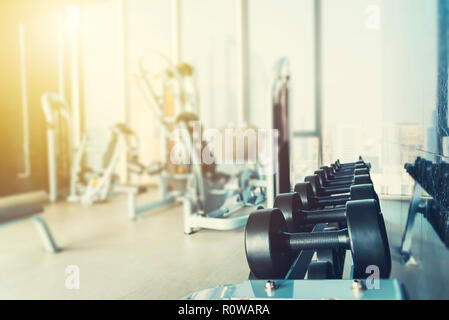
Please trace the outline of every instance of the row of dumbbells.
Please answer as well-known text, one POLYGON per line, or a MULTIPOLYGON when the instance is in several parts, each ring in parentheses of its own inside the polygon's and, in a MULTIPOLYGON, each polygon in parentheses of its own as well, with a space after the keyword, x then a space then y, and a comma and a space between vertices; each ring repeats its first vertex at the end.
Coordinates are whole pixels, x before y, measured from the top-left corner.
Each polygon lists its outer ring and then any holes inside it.
POLYGON ((449 183, 449 164, 445 162, 435 163, 420 157, 419 156, 413 164, 409 163, 405 164, 405 169, 411 176, 418 183, 439 203, 445 208, 449 208, 449 198, 447 190, 447 186, 449 183))
POLYGON ((254 277, 261 279, 282 279, 287 273, 300 252, 304 250, 312 250, 318 253, 323 250, 351 251, 353 264, 353 277, 362 279, 372 275, 368 270, 377 270, 380 278, 388 278, 391 270, 391 258, 384 220, 380 208, 379 201, 370 177, 370 165, 361 158, 357 162, 342 164, 338 161, 329 166, 316 171, 314 175, 305 178, 305 182, 296 184, 293 192, 276 196, 274 208, 266 209, 260 208, 249 216, 245 232, 245 246, 248 264, 254 277), (327 228, 319 232, 314 232, 314 227, 321 224, 326 224, 327 228))

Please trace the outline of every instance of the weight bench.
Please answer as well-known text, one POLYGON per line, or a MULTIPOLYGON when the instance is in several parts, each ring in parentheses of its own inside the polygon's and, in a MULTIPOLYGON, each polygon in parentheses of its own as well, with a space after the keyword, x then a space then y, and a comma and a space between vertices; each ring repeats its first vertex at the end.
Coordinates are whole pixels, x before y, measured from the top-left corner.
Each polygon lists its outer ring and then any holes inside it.
POLYGON ((39 204, 15 204, 13 205, 0 206, 0 226, 28 219, 32 220, 39 234, 45 250, 52 253, 55 253, 61 250, 57 246, 47 225, 45 221, 39 214, 43 212, 43 206, 39 204))
POLYGON ((131 185, 120 185, 115 187, 115 190, 119 192, 123 192, 127 194, 127 201, 128 215, 129 219, 134 220, 138 218, 141 215, 149 211, 174 202, 177 198, 174 193, 161 192, 161 200, 155 201, 148 204, 141 205, 137 205, 137 199, 138 195, 147 192, 147 186, 131 185))

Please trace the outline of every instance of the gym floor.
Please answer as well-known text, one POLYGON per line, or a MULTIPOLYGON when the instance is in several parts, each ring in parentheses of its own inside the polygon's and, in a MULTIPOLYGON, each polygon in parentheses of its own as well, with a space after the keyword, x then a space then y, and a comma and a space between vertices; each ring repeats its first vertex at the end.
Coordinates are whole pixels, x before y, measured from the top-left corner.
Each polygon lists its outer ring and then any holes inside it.
MULTIPOLYGON (((110 197, 109 202, 86 207, 76 203, 63 202, 46 206, 44 216, 58 244, 63 250, 55 255, 43 251, 38 235, 31 222, 27 220, 0 227, 0 283, 2 287, 0 299, 179 299, 193 292, 218 285, 240 283, 246 280, 249 274, 243 242, 243 228, 227 232, 203 230, 189 236, 183 234, 182 206, 176 205, 149 212, 135 221, 129 221, 126 212, 126 198, 122 196, 110 197), (66 268, 72 265, 78 266, 80 271, 80 290, 70 290, 66 288, 66 268)), ((415 239, 415 251, 430 252, 418 265, 401 265, 395 249, 399 246, 408 205, 408 201, 380 201, 386 221, 393 261, 392 276, 412 285, 413 270, 424 263, 431 271, 436 259, 443 259, 449 263, 449 255, 441 244, 437 252, 428 249, 440 242, 436 239, 415 239)), ((433 285, 421 286, 422 290, 412 290, 414 299, 440 299, 445 296, 447 282, 441 283, 435 288, 435 281, 433 285)), ((138 199, 144 203, 155 199, 158 193, 154 190, 138 199)), ((422 218, 415 228, 430 228, 422 218)), ((426 272, 432 278, 432 271, 426 272)))
MULTIPOLYGON (((89 207, 63 202, 46 206, 44 216, 58 244, 63 250, 56 254, 44 252, 37 233, 30 221, 24 221, 0 227, 0 283, 2 287, 0 299, 179 299, 193 292, 222 284, 233 284, 245 281, 249 273, 243 243, 243 228, 226 232, 203 230, 187 237, 183 232, 182 206, 176 205, 155 210, 144 215, 136 221, 129 221, 126 212, 126 198, 122 196, 111 197, 109 202, 95 205, 89 207), (64 284, 67 278, 66 269, 70 264, 80 267, 80 290, 68 290, 64 284)), ((387 225, 392 251, 399 245, 401 228, 405 221, 400 217, 407 212, 408 203, 399 201, 382 201, 382 206, 387 225)), ((401 266, 393 253, 393 273, 395 277, 406 274, 407 269, 401 266)), ((138 199, 143 202, 154 200, 157 195, 156 190, 138 199)), ((439 298, 445 289, 435 291, 432 287, 432 298, 439 298)), ((415 298, 426 298, 427 294, 415 298)))
MULTIPOLYGON (((220 284, 239 283, 247 279, 249 272, 246 262, 243 240, 243 229, 226 232, 203 230, 187 237, 183 232, 182 206, 167 207, 145 214, 136 221, 128 220, 126 209, 126 198, 122 196, 111 197, 109 202, 86 207, 81 205, 63 202, 47 206, 43 216, 46 220, 58 245, 64 250, 54 255, 43 251, 37 232, 30 221, 24 221, 0 228, 0 283, 2 287, 0 299, 179 299, 193 292, 220 284), (80 267, 80 290, 66 290, 65 282, 67 277, 66 268, 69 264, 80 267)), ((150 200, 157 196, 156 192, 141 196, 140 201, 150 200)))

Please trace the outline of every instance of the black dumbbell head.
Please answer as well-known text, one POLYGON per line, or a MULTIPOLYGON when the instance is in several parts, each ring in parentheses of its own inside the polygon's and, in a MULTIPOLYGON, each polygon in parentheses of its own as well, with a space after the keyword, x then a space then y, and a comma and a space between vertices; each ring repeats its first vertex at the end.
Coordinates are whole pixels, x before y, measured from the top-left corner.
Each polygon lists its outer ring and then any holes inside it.
POLYGON ((373 185, 371 184, 361 184, 359 185, 354 185, 350 187, 350 190, 351 200, 362 200, 371 199, 378 200, 378 197, 373 185))
POLYGON ((299 210, 304 209, 302 205, 301 200, 298 193, 293 193, 281 194, 277 196, 274 202, 274 208, 278 208, 282 213, 286 222, 287 226, 287 232, 293 232, 297 231, 297 227, 300 223, 300 219, 299 210))
POLYGON ((354 175, 369 175, 370 173, 369 169, 367 168, 358 168, 360 169, 355 169, 354 171, 354 175))
POLYGON ((307 176, 304 180, 307 184, 307 182, 310 183, 313 193, 314 194, 316 195, 317 194, 317 190, 319 186, 318 177, 317 175, 312 175, 314 176, 307 176))
POLYGON ((372 199, 376 200, 377 208, 377 212, 381 212, 380 204, 378 196, 374 188, 373 184, 362 184, 358 185, 354 185, 350 187, 351 200, 365 200, 372 199))
POLYGON ((356 175, 358 176, 354 176, 354 185, 365 184, 372 184, 372 181, 370 175, 356 175))
POLYGON ((357 201, 351 201, 346 204, 346 214, 352 254, 354 265, 354 278, 365 278, 369 275, 366 273, 368 266, 376 266, 380 269, 380 278, 388 278, 391 270, 391 261, 388 244, 385 240, 380 220, 380 215, 377 208, 377 204, 375 200, 361 200, 357 201))
POLYGON ((386 268, 387 271, 388 269, 391 273, 391 254, 389 248, 389 244, 387 232, 384 219, 383 216, 383 215, 379 210, 379 217, 378 217, 381 234, 385 244, 386 244, 385 249, 385 254, 387 263, 386 268))
POLYGON ((295 185, 294 192, 297 193, 301 200, 304 209, 312 209, 317 207, 317 205, 316 201, 312 198, 314 194, 312 186, 310 182, 305 182, 303 183, 298 183, 295 185))
POLYGON ((253 212, 249 217, 245 230, 245 248, 247 259, 250 269, 257 278, 262 279, 271 279, 275 274, 281 279, 288 271, 292 262, 292 257, 288 249, 283 246, 284 242, 279 240, 280 234, 287 231, 287 225, 282 213, 279 209, 266 209, 253 212))

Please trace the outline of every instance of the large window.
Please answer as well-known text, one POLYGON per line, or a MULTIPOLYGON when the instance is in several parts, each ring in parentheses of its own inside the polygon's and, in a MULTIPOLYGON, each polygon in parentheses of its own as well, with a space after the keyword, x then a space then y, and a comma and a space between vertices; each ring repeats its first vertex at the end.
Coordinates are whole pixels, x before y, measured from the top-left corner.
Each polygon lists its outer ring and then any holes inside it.
POLYGON ((313 0, 282 0, 278 1, 264 0, 250 0, 249 13, 250 37, 250 78, 251 98, 250 111, 252 123, 263 125, 267 125, 264 113, 259 111, 270 107, 271 100, 270 96, 273 80, 275 63, 284 56, 290 60, 291 76, 291 104, 292 130, 311 131, 315 129, 314 88, 314 34, 313 29, 314 25, 313 0))
POLYGON ((127 17, 127 28, 126 33, 128 37, 126 44, 128 48, 127 53, 127 63, 129 87, 128 108, 130 125, 138 134, 141 146, 140 151, 140 155, 142 163, 148 163, 160 160, 162 156, 161 143, 161 127, 153 111, 152 107, 144 97, 141 92, 135 75, 138 70, 138 66, 141 60, 147 69, 150 80, 154 81, 156 77, 167 65, 163 57, 170 57, 172 50, 172 29, 173 21, 171 1, 149 0, 129 0, 126 7, 127 17))
POLYGON ((206 127, 219 127, 232 123, 236 124, 238 112, 238 65, 237 2, 226 0, 185 0, 181 2, 182 18, 182 60, 192 64, 196 69, 198 81, 200 100, 200 118, 206 127))
MULTIPOLYGON (((155 52, 172 57, 175 50, 179 51, 180 59, 193 65, 196 71, 200 98, 199 115, 205 127, 218 128, 239 121, 241 112, 242 75, 239 62, 246 61, 248 102, 243 107, 251 124, 263 128, 270 127, 271 94, 275 64, 282 57, 289 58, 291 73, 290 112, 291 150, 293 183, 299 181, 319 166, 319 144, 317 129, 322 129, 322 163, 328 164, 338 158, 342 161, 354 161, 360 154, 373 164, 372 176, 382 193, 399 195, 410 192, 410 181, 403 169, 404 162, 412 161, 421 152, 430 155, 436 151, 435 112, 437 101, 437 1, 405 0, 388 1, 378 0, 245 0, 186 0, 170 1, 148 0, 131 0, 126 2, 127 24, 127 75, 129 83, 128 119, 147 146, 141 149, 145 160, 149 161, 160 156, 152 146, 158 143, 158 125, 134 84, 132 74, 141 56, 155 56, 155 52), (247 60, 241 60, 241 31, 244 27, 248 36, 244 45, 247 50, 247 60), (322 120, 317 127, 316 108, 320 102, 322 120), (316 80, 321 84, 321 100, 316 100, 316 80), (316 73, 317 60, 321 69, 318 79, 316 73), (178 15, 174 14, 176 2, 180 5, 178 15), (243 4, 247 4, 245 14, 241 16, 243 4), (317 53, 316 34, 321 48, 317 53), (320 4, 317 21, 316 3, 320 4), (315 58, 320 52, 321 61, 315 58)), ((89 6, 83 17, 88 20, 82 32, 89 35, 83 43, 85 84, 86 125, 111 122, 122 118, 124 98, 120 90, 120 70, 115 69, 120 43, 118 37, 120 14, 117 10, 118 1, 107 1, 89 6)), ((156 72, 164 65, 156 58, 149 61, 150 68, 156 72)))
POLYGON ((289 59, 291 76, 289 97, 290 101, 289 117, 291 136, 291 170, 293 183, 303 180, 304 176, 311 174, 318 167, 318 140, 314 133, 316 129, 315 92, 314 19, 314 0, 292 0, 271 1, 267 0, 250 0, 249 13, 250 37, 250 113, 252 122, 261 126, 270 126, 270 119, 265 112, 259 112, 271 108, 271 89, 274 77, 274 66, 280 58, 285 57, 289 59), (307 133, 305 137, 295 137, 298 132, 307 133))

